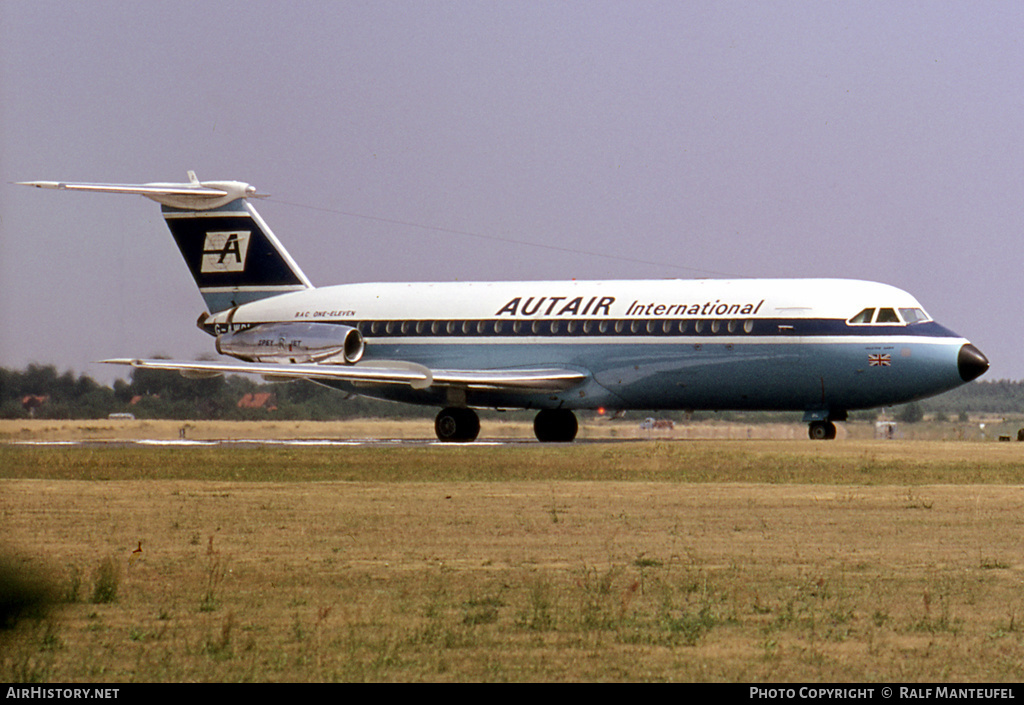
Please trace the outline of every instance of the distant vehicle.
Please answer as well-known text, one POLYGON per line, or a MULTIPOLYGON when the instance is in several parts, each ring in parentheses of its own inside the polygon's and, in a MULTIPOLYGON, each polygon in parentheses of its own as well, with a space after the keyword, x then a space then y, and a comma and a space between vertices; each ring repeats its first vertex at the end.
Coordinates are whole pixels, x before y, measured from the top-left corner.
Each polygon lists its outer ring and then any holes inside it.
POLYGON ((892 439, 897 437, 898 429, 897 423, 892 421, 877 421, 875 425, 875 438, 892 439))
POLYGON ((112 413, 108 415, 108 420, 135 420, 136 417, 131 413, 112 413))
POLYGON ((641 430, 670 430, 674 429, 674 422, 669 419, 662 419, 646 418, 640 425, 641 430))
MULTIPOLYGON (((125 358, 105 361, 137 368, 175 370, 191 378, 245 372, 275 379, 306 379, 364 396, 442 407, 434 422, 439 440, 472 441, 479 435, 478 408, 537 409, 533 430, 540 441, 572 441, 577 434, 576 410, 801 410, 812 439, 831 439, 848 411, 905 403, 947 391, 984 374, 990 363, 974 345, 931 319, 912 295, 888 285, 863 281, 815 279, 385 283, 314 287, 251 205, 257 189, 237 181, 201 182, 189 171, 189 183, 108 184, 37 181, 25 185, 59 190, 138 194, 160 203, 165 220, 207 305, 197 324, 214 338, 217 351, 245 362, 196 362, 125 358)), ((145 316, 144 304, 133 315, 145 316)))

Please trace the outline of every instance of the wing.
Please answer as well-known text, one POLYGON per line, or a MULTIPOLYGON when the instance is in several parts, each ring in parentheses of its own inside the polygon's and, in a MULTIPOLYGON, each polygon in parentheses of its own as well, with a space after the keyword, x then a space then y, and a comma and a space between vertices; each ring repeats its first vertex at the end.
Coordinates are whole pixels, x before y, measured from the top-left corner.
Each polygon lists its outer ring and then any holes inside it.
POLYGON ((548 368, 549 369, 513 369, 480 371, 476 370, 433 370, 434 385, 440 386, 459 387, 470 389, 503 391, 556 392, 567 390, 584 382, 587 378, 587 374, 576 370, 548 368))
POLYGON ((442 370, 432 370, 419 364, 402 361, 376 361, 352 365, 314 364, 288 364, 178 361, 170 360, 122 358, 101 361, 108 364, 119 364, 141 369, 174 370, 187 377, 194 378, 212 377, 224 374, 255 374, 273 381, 300 379, 326 379, 367 384, 407 384, 414 389, 426 389, 433 386, 500 391, 554 392, 569 389, 585 381, 588 375, 580 371, 565 369, 442 370))

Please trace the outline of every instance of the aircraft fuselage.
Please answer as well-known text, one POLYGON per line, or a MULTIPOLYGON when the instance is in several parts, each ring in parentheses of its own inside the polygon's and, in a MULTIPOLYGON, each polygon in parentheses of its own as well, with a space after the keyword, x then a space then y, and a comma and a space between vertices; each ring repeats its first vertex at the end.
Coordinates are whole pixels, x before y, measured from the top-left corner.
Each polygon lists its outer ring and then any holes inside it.
MULTIPOLYGON (((364 364, 380 360, 405 360, 433 369, 570 368, 585 374, 587 382, 564 391, 535 393, 466 388, 464 404, 484 408, 797 410, 826 418, 830 413, 909 402, 959 386, 974 371, 961 365, 961 350, 968 341, 927 317, 912 295, 890 286, 865 281, 809 279, 805 280, 706 280, 523 282, 384 283, 342 285, 306 290, 245 304, 208 318, 205 328, 216 335, 256 325, 314 322, 356 328, 365 340, 364 364), (892 322, 849 323, 863 309, 890 310, 896 315, 892 322)), ((367 385, 331 381, 331 386, 375 397, 424 404, 450 404, 450 391, 444 388, 412 389, 405 385, 367 385)))

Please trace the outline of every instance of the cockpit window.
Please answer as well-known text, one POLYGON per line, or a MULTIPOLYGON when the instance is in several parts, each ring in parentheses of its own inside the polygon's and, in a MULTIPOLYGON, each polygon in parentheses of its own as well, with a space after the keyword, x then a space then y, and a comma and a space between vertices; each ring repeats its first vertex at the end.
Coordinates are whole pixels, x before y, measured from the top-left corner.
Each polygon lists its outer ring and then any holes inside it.
POLYGON ((866 308, 849 320, 848 322, 852 324, 866 324, 871 323, 875 309, 873 308, 866 308))
POLYGON ((850 324, 858 324, 865 325, 873 323, 877 325, 896 324, 904 323, 910 325, 931 320, 927 313, 919 308, 899 308, 897 313, 897 309, 891 308, 865 308, 846 322, 850 324))
POLYGON ((877 323, 899 323, 900 321, 894 309, 890 308, 880 308, 875 321, 877 323))
POLYGON ((905 323, 912 324, 926 321, 930 319, 923 310, 918 308, 900 308, 899 312, 905 323))

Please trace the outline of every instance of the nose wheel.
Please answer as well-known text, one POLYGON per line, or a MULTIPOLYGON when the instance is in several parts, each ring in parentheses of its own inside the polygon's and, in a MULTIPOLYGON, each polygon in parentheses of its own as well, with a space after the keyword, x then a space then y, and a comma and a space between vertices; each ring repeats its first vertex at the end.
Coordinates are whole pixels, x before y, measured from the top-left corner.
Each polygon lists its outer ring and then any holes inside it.
POLYGON ((809 423, 809 438, 812 440, 832 440, 836 438, 837 430, 835 424, 830 421, 824 420, 820 420, 809 423))
POLYGON ((435 419, 435 432, 438 439, 444 442, 472 442, 477 438, 480 428, 479 418, 474 410, 466 408, 456 408, 446 408, 439 412, 435 419))

